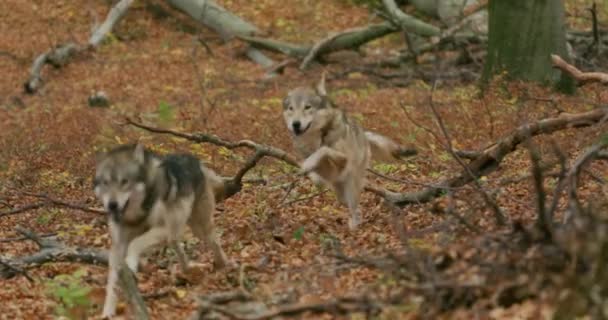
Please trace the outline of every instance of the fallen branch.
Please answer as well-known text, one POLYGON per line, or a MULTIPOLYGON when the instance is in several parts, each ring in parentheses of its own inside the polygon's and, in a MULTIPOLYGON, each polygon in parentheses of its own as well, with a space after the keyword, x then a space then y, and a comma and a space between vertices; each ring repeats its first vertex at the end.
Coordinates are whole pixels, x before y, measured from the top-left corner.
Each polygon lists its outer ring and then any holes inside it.
MULTIPOLYGON (((531 124, 520 126, 499 141, 478 152, 476 157, 471 159, 460 174, 454 177, 444 179, 420 191, 408 193, 398 193, 368 185, 363 189, 382 197, 393 205, 402 206, 425 203, 445 194, 451 189, 459 188, 469 183, 478 177, 489 174, 497 169, 501 161, 528 137, 544 134, 550 134, 557 131, 575 127, 587 127, 598 123, 608 116, 608 108, 599 108, 588 112, 575 114, 563 113, 557 117, 544 119, 531 124)), ((230 149, 247 148, 258 153, 248 160, 247 164, 240 174, 241 178, 263 155, 279 160, 298 168, 299 164, 292 156, 280 149, 246 140, 231 142, 211 134, 191 134, 153 127, 139 123, 127 118, 126 123, 153 133, 167 134, 200 143, 209 143, 230 149)), ((224 199, 237 193, 242 185, 236 178, 225 178, 224 185, 226 196, 219 198, 224 199)))
MULTIPOLYGON (((260 32, 256 26, 227 10, 212 0, 199 1, 187 0, 166 0, 172 7, 186 14, 196 21, 213 30, 221 36, 225 42, 235 37, 244 36, 252 36, 260 32)), ((249 59, 259 64, 264 68, 268 68, 274 64, 274 61, 255 48, 248 48, 246 54, 249 59)))
POLYGON ((247 314, 237 312, 233 308, 214 303, 204 299, 200 299, 200 307, 189 319, 204 319, 204 315, 212 311, 219 313, 232 319, 241 320, 262 320, 271 319, 279 317, 292 317, 307 313, 318 314, 347 315, 360 312, 368 314, 377 314, 381 309, 380 304, 366 297, 345 297, 318 303, 300 303, 282 306, 270 311, 262 311, 256 314, 251 312, 247 314))
POLYGON ((551 59, 554 66, 569 74, 581 84, 593 82, 599 82, 603 84, 608 84, 608 74, 600 72, 583 72, 574 66, 568 63, 559 56, 552 53, 551 59))
POLYGON ((448 132, 443 120, 435 106, 433 95, 436 88, 437 81, 434 81, 430 97, 430 107, 442 133, 446 142, 445 146, 447 150, 456 161, 461 165, 473 184, 476 190, 482 197, 484 201, 492 210, 494 214, 497 225, 503 225, 506 223, 506 219, 502 211, 496 202, 494 198, 485 191, 477 179, 475 174, 454 151, 451 137, 448 132))
POLYGON ((40 265, 51 262, 78 262, 97 265, 107 265, 108 261, 107 254, 94 249, 86 248, 79 248, 67 246, 59 242, 43 239, 35 233, 29 230, 17 226, 16 231, 38 244, 40 250, 34 254, 17 258, 10 261, 4 261, 15 267, 13 268, 6 268, 0 269, 0 276, 4 278, 10 278, 19 273, 14 268, 17 268, 25 270, 31 267, 40 265))
POLYGON ((15 208, 5 212, 0 213, 0 217, 8 216, 17 214, 37 209, 45 206, 45 202, 37 202, 39 203, 30 204, 19 208, 15 208))
POLYGON ((305 69, 312 60, 322 56, 336 51, 357 49, 361 46, 371 41, 376 39, 398 31, 400 30, 387 21, 383 23, 374 24, 363 27, 355 28, 333 34, 311 46, 307 45, 299 45, 281 41, 270 39, 240 35, 236 36, 241 40, 246 42, 257 48, 273 51, 292 57, 300 59, 304 59, 299 68, 305 69))
POLYGON ((404 13, 397 5, 394 0, 382 0, 384 7, 395 23, 397 23, 402 30, 412 32, 420 35, 429 37, 434 36, 440 36, 440 29, 434 26, 421 21, 411 16, 404 13))
POLYGON ((544 119, 527 125, 520 126, 497 142, 480 151, 479 156, 467 164, 467 169, 462 171, 459 175, 451 178, 447 178, 437 183, 433 183, 438 187, 429 187, 417 192, 404 194, 384 190, 372 189, 366 186, 366 190, 373 192, 385 198, 389 201, 399 206, 403 206, 428 202, 444 194, 451 188, 457 188, 465 185, 471 182, 473 178, 469 175, 468 171, 472 172, 475 177, 486 175, 498 169, 500 163, 507 155, 516 150, 517 146, 528 138, 533 136, 549 134, 570 128, 581 127, 587 127, 601 122, 604 118, 608 117, 608 108, 598 108, 591 111, 575 114, 563 113, 556 117, 544 119))
MULTIPOLYGON (((20 241, 27 240, 30 238, 23 236, 19 237, 13 237, 0 239, 0 243, 4 243, 20 241)), ((57 235, 58 234, 54 232, 52 233, 48 233, 39 235, 40 238, 51 237, 53 237, 57 235)))
POLYGON ((93 32, 88 41, 88 46, 82 46, 72 42, 59 45, 52 49, 40 55, 35 59, 31 69, 29 77, 24 84, 25 93, 35 93, 40 87, 42 83, 42 69, 46 64, 50 64, 55 67, 59 68, 67 64, 74 55, 85 50, 94 48, 98 46, 112 30, 116 23, 120 21, 135 0, 121 0, 109 11, 108 15, 102 25, 93 32))
POLYGON ((144 299, 138 289, 136 280, 133 272, 129 269, 127 265, 123 263, 119 271, 118 276, 120 285, 124 292, 124 296, 126 296, 130 303, 133 308, 134 314, 134 319, 143 320, 149 319, 149 315, 145 304, 144 299))
POLYGON ((195 134, 189 134, 166 129, 157 128, 149 126, 136 122, 129 118, 126 118, 126 123, 153 133, 167 134, 175 136, 199 143, 209 143, 229 149, 247 148, 255 152, 253 156, 248 159, 243 167, 236 173, 234 177, 223 179, 224 185, 224 191, 216 195, 218 202, 232 196, 240 191, 243 183, 243 178, 248 171, 255 167, 262 158, 266 156, 280 160, 295 167, 299 167, 297 160, 283 150, 270 146, 259 144, 249 140, 242 140, 235 142, 225 140, 215 135, 199 133, 195 134))
POLYGON ((51 197, 45 194, 40 194, 25 192, 19 192, 26 196, 34 197, 44 200, 39 202, 18 208, 12 209, 6 212, 0 212, 0 217, 9 216, 49 206, 52 207, 63 207, 71 209, 78 210, 85 212, 100 214, 104 214, 106 213, 102 210, 86 207, 81 205, 75 204, 51 197))
POLYGON ((580 173, 583 167, 591 161, 596 158, 600 151, 608 147, 608 139, 604 139, 590 147, 576 159, 565 177, 569 183, 568 188, 568 203, 569 207, 563 220, 565 224, 570 221, 574 214, 580 214, 584 212, 578 196, 578 184, 580 173))
POLYGON ((33 278, 27 273, 27 271, 21 268, 14 266, 10 263, 1 258, 0 259, 0 265, 1 265, 7 268, 10 272, 14 272, 16 274, 20 274, 22 275, 31 283, 35 282, 33 278))

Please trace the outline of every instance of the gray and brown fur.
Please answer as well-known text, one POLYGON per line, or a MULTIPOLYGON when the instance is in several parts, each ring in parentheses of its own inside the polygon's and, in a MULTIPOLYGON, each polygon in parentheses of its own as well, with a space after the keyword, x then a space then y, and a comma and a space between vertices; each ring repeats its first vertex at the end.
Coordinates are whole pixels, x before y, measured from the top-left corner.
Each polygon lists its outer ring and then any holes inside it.
POLYGON ((289 92, 283 102, 283 114, 286 125, 292 133, 292 140, 296 150, 303 161, 301 165, 301 171, 317 183, 324 183, 334 190, 339 201, 348 207, 350 214, 349 227, 354 230, 361 222, 361 216, 358 206, 361 193, 365 185, 366 170, 370 165, 372 158, 381 161, 391 161, 413 153, 402 148, 395 142, 388 138, 373 132, 366 131, 360 126, 342 110, 338 108, 328 99, 324 75, 316 88, 306 87, 298 87, 289 92))
POLYGON ((214 188, 221 184, 220 178, 211 170, 205 167, 196 157, 186 154, 175 154, 161 156, 146 150, 141 144, 119 146, 104 154, 98 156, 94 181, 95 193, 109 215, 109 226, 112 243, 109 258, 109 272, 103 313, 103 317, 110 317, 115 314, 117 301, 116 290, 118 271, 123 262, 136 273, 140 255, 148 248, 161 244, 171 244, 176 250, 181 269, 185 271, 188 265, 187 258, 179 243, 187 225, 190 227, 194 235, 204 241, 214 253, 214 262, 217 267, 224 267, 228 262, 214 229, 213 214, 215 206, 214 188))

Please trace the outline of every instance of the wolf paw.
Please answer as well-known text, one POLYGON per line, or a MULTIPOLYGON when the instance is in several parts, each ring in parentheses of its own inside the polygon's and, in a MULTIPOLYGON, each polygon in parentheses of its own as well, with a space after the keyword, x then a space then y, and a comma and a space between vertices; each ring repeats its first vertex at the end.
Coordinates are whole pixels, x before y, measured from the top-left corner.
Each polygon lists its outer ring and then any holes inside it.
POLYGON ((115 315, 115 311, 111 310, 105 310, 108 308, 104 308, 103 313, 102 311, 101 319, 112 319, 114 316, 115 315))
POLYGON ((137 273, 138 267, 138 261, 137 257, 129 256, 126 257, 125 261, 128 267, 134 274, 137 273))
POLYGON ((361 218, 359 217, 351 217, 349 221, 349 229, 352 231, 356 230, 361 223, 361 218))

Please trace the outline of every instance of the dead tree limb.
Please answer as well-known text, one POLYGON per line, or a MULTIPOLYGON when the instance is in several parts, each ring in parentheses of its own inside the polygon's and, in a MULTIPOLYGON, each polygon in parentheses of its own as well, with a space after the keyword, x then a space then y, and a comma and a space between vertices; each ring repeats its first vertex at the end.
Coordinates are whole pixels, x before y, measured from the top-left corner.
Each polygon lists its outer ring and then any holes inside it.
POLYGON ((567 174, 566 178, 569 183, 568 188, 568 210, 563 220, 565 224, 570 221, 574 214, 580 214, 584 212, 578 196, 578 185, 579 177, 583 167, 596 157, 600 152, 602 150, 608 147, 608 139, 604 139, 590 147, 576 159, 567 174))
POLYGON ((130 303, 134 314, 134 319, 143 320, 149 319, 149 315, 143 297, 138 289, 136 280, 133 272, 129 269, 127 265, 123 263, 120 269, 118 274, 119 282, 121 287, 124 292, 124 296, 126 296, 130 303))
POLYGON ((20 192, 24 195, 30 197, 35 197, 42 200, 42 201, 19 208, 12 209, 6 212, 0 212, 0 217, 8 216, 17 214, 41 208, 42 207, 63 207, 80 211, 99 214, 104 214, 106 213, 102 210, 91 208, 85 206, 72 203, 59 199, 54 198, 49 196, 45 194, 39 194, 27 192, 20 192))
POLYGON ((378 313, 381 309, 381 305, 377 302, 366 297, 345 297, 318 303, 300 303, 282 306, 278 307, 274 310, 246 314, 237 312, 232 308, 208 301, 204 299, 200 299, 200 307, 189 319, 203 319, 203 316, 210 311, 214 311, 232 319, 241 320, 265 320, 280 317, 298 316, 305 313, 320 314, 345 315, 360 312, 371 314, 378 313))
POLYGON ((477 179, 476 175, 455 152, 453 146, 450 136, 442 118, 436 108, 433 97, 434 90, 436 89, 437 81, 434 81, 432 91, 430 97, 430 107, 442 133, 446 142, 446 149, 451 155, 463 168, 463 172, 467 174, 477 191, 482 197, 484 201, 492 210, 497 224, 502 226, 506 223, 506 219, 502 211, 496 202, 494 198, 485 191, 477 179))
POLYGON ((357 49, 368 42, 400 30, 387 21, 383 23, 374 24, 363 27, 351 29, 342 32, 336 33, 320 41, 315 45, 301 45, 270 39, 239 35, 238 38, 250 44, 254 47, 280 53, 292 57, 300 59, 305 59, 300 67, 304 66, 304 68, 314 59, 330 53, 342 50, 350 50, 357 49))
POLYGON ((471 171, 475 177, 486 175, 498 169, 500 163, 507 155, 516 150, 517 146, 530 137, 549 134, 570 128, 581 127, 587 127, 601 122, 604 118, 608 117, 608 108, 598 108, 591 111, 576 114, 564 113, 556 117, 544 119, 527 125, 520 126, 497 142, 489 146, 480 152, 479 156, 467 164, 467 170, 454 177, 445 179, 437 183, 433 183, 438 187, 429 187, 417 192, 409 193, 399 193, 388 191, 375 189, 370 191, 382 196, 391 202, 399 206, 403 206, 428 202, 446 193, 449 188, 458 188, 471 182, 472 178, 467 171, 471 171))
POLYGON ((0 265, 4 266, 8 270, 15 273, 16 274, 20 274, 22 275, 31 283, 35 282, 33 278, 27 273, 27 271, 21 268, 14 266, 10 263, 6 261, 2 258, 0 258, 0 265))
POLYGON ((440 36, 440 29, 434 26, 421 21, 403 12, 397 5, 394 0, 382 0, 384 7, 395 23, 397 23, 402 30, 415 33, 420 35, 429 37, 434 36, 440 36))
POLYGON ((583 72, 574 66, 568 63, 559 56, 552 53, 551 58, 554 67, 558 68, 572 76, 575 79, 582 85, 583 84, 593 82, 599 82, 603 84, 608 84, 608 74, 600 72, 583 72))
POLYGON ((295 167, 299 167, 297 160, 283 150, 270 146, 259 144, 249 140, 242 140, 235 142, 225 140, 215 135, 202 133, 192 134, 184 133, 171 130, 152 127, 136 122, 129 118, 126 118, 126 123, 153 133, 167 134, 183 138, 187 140, 199 143, 209 143, 229 149, 247 148, 254 151, 254 155, 247 160, 245 164, 237 173, 234 177, 228 178, 224 178, 224 191, 217 196, 217 200, 220 201, 230 197, 239 192, 243 183, 243 178, 248 171, 255 167, 259 160, 267 156, 287 163, 295 167))
MULTIPOLYGON (((507 155, 516 150, 517 146, 530 137, 547 134, 574 127, 587 127, 598 123, 608 116, 608 108, 598 108, 591 111, 575 114, 563 113, 556 117, 544 119, 530 124, 520 126, 497 142, 476 153, 477 157, 471 157, 471 161, 467 164, 465 169, 457 176, 443 179, 420 191, 408 193, 399 193, 368 185, 364 189, 381 197, 390 203, 399 206, 404 206, 429 202, 445 194, 451 189, 462 187, 478 177, 489 174, 497 169, 500 163, 507 155)), ((153 133, 167 134, 200 143, 210 143, 230 149, 247 148, 299 168, 298 162, 290 155, 281 149, 256 143, 249 140, 243 140, 236 142, 228 141, 211 134, 191 134, 153 127, 139 123, 127 118, 126 123, 153 133)), ((238 192, 241 184, 236 183, 235 178, 225 178, 224 183, 227 196, 219 199, 225 199, 238 192)), ((257 163, 255 154, 248 162, 257 163)))
MULTIPOLYGON (((261 32, 256 26, 227 10, 212 0, 197 1, 189 0, 166 0, 172 7, 186 14, 196 21, 213 30, 221 36, 224 41, 228 41, 235 37, 244 36, 252 36, 261 32)), ((253 46, 247 49, 246 56, 266 69, 275 64, 275 62, 253 46)))
MULTIPOLYGON (((29 268, 51 262, 78 262, 99 265, 107 265, 108 261, 107 254, 94 249, 70 247, 56 241, 47 239, 43 239, 33 232, 24 228, 16 227, 15 230, 24 236, 33 241, 39 246, 40 251, 33 254, 5 261, 14 267, 20 269, 25 270, 29 268)), ((6 268, 0 269, 0 276, 4 278, 10 278, 19 273, 13 268, 6 268)))
POLYGON ((59 68, 67 64, 74 55, 85 50, 97 47, 104 40, 107 35, 113 28, 124 16, 134 1, 135 0, 121 0, 109 11, 108 15, 102 25, 93 32, 88 41, 88 45, 84 46, 71 42, 59 45, 52 49, 40 55, 35 59, 31 69, 29 77, 24 84, 25 93, 35 93, 40 87, 42 83, 42 70, 45 64, 49 64, 57 68, 59 68))

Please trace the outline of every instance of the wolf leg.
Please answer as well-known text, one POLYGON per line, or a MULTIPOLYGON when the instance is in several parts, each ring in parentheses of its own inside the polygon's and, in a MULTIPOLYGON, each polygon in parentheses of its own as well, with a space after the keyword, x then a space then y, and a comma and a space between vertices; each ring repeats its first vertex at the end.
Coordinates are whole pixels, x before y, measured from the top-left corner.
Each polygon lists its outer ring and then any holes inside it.
POLYGON ((112 244, 109 253, 109 270, 106 288, 106 293, 102 315, 102 318, 108 318, 114 316, 117 304, 117 299, 116 286, 118 279, 118 273, 119 269, 124 262, 125 254, 126 256, 127 246, 125 241, 119 237, 117 230, 111 230, 115 227, 110 226, 112 237, 112 244))
POLYGON ((348 160, 344 154, 329 147, 323 146, 310 155, 307 159, 304 160, 301 166, 301 174, 307 174, 311 172, 314 172, 327 181, 333 181, 345 168, 348 160))
POLYGON ((137 272, 139 257, 144 251, 150 247, 158 244, 169 239, 170 233, 168 229, 164 227, 154 227, 149 230, 143 234, 133 240, 129 245, 127 251, 126 262, 128 266, 134 273, 137 272))
POLYGON ((352 177, 345 181, 342 185, 341 191, 337 192, 346 204, 349 210, 350 215, 349 226, 350 230, 355 230, 361 222, 361 215, 360 211, 358 207, 359 204, 361 191, 362 187, 360 179, 356 177, 352 177))
POLYGON ((176 253, 181 270, 185 273, 188 269, 188 259, 181 245, 180 241, 176 240, 172 242, 173 246, 176 253))
POLYGON ((213 214, 215 207, 215 201, 210 189, 206 188, 202 195, 195 201, 192 214, 188 222, 195 236, 204 241, 206 245, 210 247, 214 255, 214 266, 221 269, 229 264, 228 259, 221 246, 219 237, 217 236, 213 219, 213 214))

